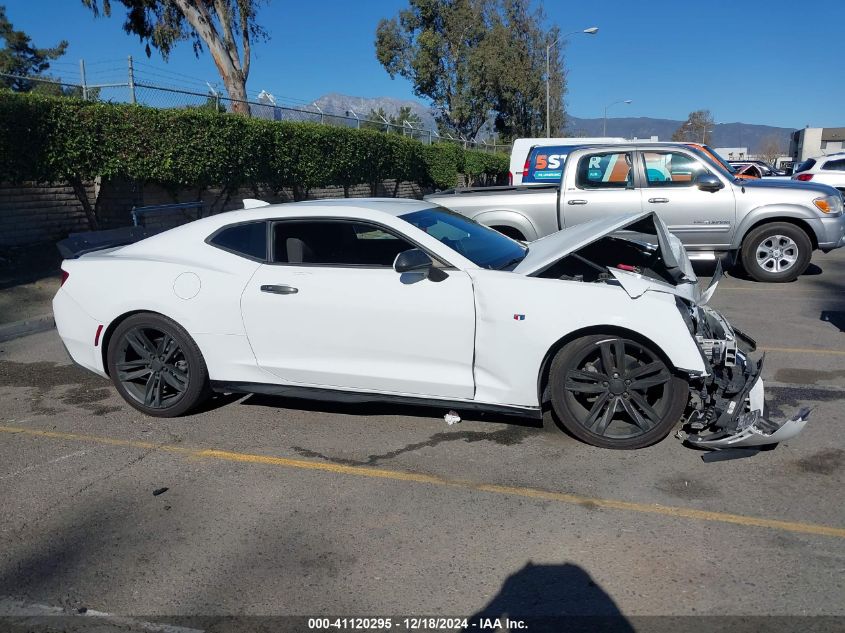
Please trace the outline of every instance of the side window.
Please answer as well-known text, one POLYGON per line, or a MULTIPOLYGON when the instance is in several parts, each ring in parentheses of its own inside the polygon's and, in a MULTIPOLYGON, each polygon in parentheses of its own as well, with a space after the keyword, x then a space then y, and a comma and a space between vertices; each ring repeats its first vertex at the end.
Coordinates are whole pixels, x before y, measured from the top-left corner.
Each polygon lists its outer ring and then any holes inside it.
POLYGON ((633 185, 631 166, 632 162, 631 154, 626 152, 609 152, 597 154, 587 155, 580 159, 576 176, 576 185, 583 189, 623 189, 633 185))
POLYGON ((209 240, 210 244, 222 249, 251 259, 266 260, 267 250, 267 233, 266 222, 260 221, 234 225, 221 230, 209 240))
POLYGON ((707 172, 706 168, 694 157, 679 152, 657 151, 642 152, 645 168, 647 187, 687 187, 692 186, 695 179, 699 174, 707 172))
POLYGON ((834 160, 828 161, 822 166, 821 170, 828 170, 845 171, 845 159, 834 160))
POLYGON ((379 227, 362 223, 329 220, 317 221, 280 221, 273 225, 274 263, 350 266, 391 267, 396 257, 401 252, 415 247, 409 242, 379 227))

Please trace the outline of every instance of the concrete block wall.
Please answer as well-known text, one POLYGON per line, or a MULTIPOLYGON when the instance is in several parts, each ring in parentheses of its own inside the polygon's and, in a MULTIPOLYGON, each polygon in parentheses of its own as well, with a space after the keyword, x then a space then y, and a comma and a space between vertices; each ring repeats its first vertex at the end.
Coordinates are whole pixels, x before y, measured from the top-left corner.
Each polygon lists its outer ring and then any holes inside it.
MULTIPOLYGON (((61 240, 71 232, 88 231, 88 225, 84 211, 71 186, 63 184, 29 182, 17 184, 0 184, 0 248, 11 248, 61 240)), ((124 180, 112 180, 86 184, 89 201, 95 208, 103 229, 131 225, 131 211, 133 207, 203 200, 205 214, 216 213, 242 208, 243 198, 258 198, 275 204, 294 201, 292 190, 283 190, 278 192, 241 189, 226 199, 219 189, 182 188, 174 192, 157 185, 124 180)), ((403 197, 420 199, 427 192, 414 183, 401 182, 397 189, 395 181, 385 181, 378 186, 377 197, 403 197)), ((333 186, 311 190, 307 199, 343 198, 343 187, 333 186)), ((371 193, 369 185, 350 187, 349 197, 369 197, 371 193)), ((184 216, 163 216, 155 223, 170 226, 184 222, 184 216)))
MULTIPOLYGON (((12 185, 5 183, 0 184, 0 248, 52 241, 65 237, 69 232, 87 230, 87 221, 82 205, 69 185, 26 182, 12 185)), ((93 204, 95 193, 95 186, 91 183, 85 186, 89 200, 93 204)))

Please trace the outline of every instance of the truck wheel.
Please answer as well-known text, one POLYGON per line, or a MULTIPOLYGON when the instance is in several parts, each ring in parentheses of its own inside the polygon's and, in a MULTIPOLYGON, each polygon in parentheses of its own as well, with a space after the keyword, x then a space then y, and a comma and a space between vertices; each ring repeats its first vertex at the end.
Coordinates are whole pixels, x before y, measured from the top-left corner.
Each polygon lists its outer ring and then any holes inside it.
POLYGON ((754 280, 762 282, 789 282, 794 280, 805 271, 810 262, 812 248, 812 244, 806 232, 792 224, 784 222, 773 222, 756 227, 746 235, 742 245, 742 261, 744 269, 754 280))
POLYGON ((561 426, 577 438, 594 446, 615 449, 635 449, 648 446, 663 439, 679 420, 689 399, 689 386, 684 380, 675 376, 656 352, 646 344, 609 334, 587 336, 568 343, 557 354, 552 362, 550 377, 552 405, 561 426))

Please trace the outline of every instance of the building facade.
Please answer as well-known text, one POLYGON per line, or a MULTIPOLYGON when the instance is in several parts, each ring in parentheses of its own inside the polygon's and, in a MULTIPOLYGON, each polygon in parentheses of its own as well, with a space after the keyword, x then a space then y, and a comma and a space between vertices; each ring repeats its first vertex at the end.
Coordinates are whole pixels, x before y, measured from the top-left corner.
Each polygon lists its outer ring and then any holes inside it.
POLYGON ((801 162, 807 159, 839 152, 845 150, 845 127, 829 128, 807 128, 794 131, 790 138, 790 154, 794 162, 801 162))

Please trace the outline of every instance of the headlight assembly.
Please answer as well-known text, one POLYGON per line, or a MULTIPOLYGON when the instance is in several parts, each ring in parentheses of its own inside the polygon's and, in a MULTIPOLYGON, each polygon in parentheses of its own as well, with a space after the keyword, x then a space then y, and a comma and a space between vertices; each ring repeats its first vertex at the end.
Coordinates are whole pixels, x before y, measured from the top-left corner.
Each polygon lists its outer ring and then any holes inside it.
POLYGON ((829 196, 820 197, 813 200, 813 204, 821 211, 826 214, 833 215, 838 215, 842 213, 843 209, 843 203, 841 195, 827 195, 829 196))

